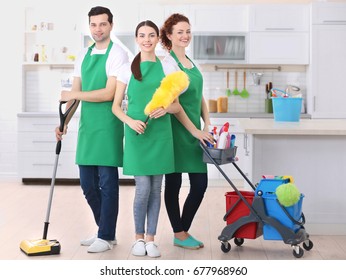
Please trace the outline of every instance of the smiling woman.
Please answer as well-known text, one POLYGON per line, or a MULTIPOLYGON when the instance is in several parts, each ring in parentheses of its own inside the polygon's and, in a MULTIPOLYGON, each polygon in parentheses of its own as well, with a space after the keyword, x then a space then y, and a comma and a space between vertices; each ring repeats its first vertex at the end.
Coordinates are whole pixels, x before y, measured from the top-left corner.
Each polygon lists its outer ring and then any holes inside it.
POLYGON ((131 249, 134 256, 160 257, 161 254, 154 240, 156 233, 161 202, 161 189, 163 174, 172 173, 174 169, 173 139, 170 113, 175 113, 179 108, 174 100, 167 106, 155 106, 145 113, 145 107, 150 101, 166 75, 170 73, 172 68, 167 66, 159 60, 155 53, 155 48, 159 41, 159 29, 151 20, 141 21, 137 26, 135 33, 140 52, 136 55, 131 64, 125 65, 117 79, 117 87, 112 109, 115 115, 126 124, 125 129, 124 174, 133 175, 136 183, 136 189, 134 201, 135 241, 131 249), (121 105, 127 88, 128 103, 127 114, 122 110, 121 105), (160 160, 160 165, 155 164, 160 160), (147 220, 147 226, 144 225, 147 220))

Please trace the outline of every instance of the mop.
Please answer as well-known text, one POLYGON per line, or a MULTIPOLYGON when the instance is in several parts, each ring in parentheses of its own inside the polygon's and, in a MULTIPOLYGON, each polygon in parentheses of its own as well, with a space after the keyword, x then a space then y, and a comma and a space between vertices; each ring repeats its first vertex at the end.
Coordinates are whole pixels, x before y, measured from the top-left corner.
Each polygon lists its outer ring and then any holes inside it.
MULTIPOLYGON (((56 145, 55 155, 56 153, 55 161, 51 183, 47 210, 46 217, 44 224, 44 230, 42 239, 26 240, 21 241, 20 246, 21 251, 22 251, 29 256, 49 255, 58 254, 60 253, 61 247, 59 240, 53 239, 49 240, 47 237, 49 222, 50 210, 51 208, 54 189, 57 167, 62 144, 60 139, 56 145)), ((61 132, 63 131, 66 118, 74 106, 77 100, 74 100, 73 104, 67 109, 65 113, 62 113, 62 105, 67 102, 65 101, 60 102, 59 111, 60 120, 60 124, 59 128, 61 132)))

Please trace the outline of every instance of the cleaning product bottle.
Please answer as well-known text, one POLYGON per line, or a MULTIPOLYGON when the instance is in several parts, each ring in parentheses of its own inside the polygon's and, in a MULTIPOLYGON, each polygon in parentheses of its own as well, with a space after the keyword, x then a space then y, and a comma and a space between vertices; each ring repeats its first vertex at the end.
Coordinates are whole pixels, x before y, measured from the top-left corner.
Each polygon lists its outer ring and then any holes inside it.
POLYGON ((218 127, 214 126, 213 131, 213 136, 215 141, 214 146, 215 149, 217 147, 217 143, 219 136, 218 131, 217 133, 217 128, 218 127))
MULTIPOLYGON (((207 147, 209 147, 213 148, 214 147, 214 143, 211 143, 207 141, 206 142, 207 147)), ((209 132, 213 137, 214 135, 214 134, 213 130, 209 132)))
POLYGON ((227 132, 229 130, 229 126, 230 126, 229 122, 226 122, 221 128, 219 132, 219 136, 221 136, 222 132, 224 132, 227 128, 227 132))
POLYGON ((223 126, 223 131, 220 135, 217 144, 217 148, 220 149, 224 149, 229 148, 230 144, 230 135, 228 131, 228 126, 224 127, 223 126))

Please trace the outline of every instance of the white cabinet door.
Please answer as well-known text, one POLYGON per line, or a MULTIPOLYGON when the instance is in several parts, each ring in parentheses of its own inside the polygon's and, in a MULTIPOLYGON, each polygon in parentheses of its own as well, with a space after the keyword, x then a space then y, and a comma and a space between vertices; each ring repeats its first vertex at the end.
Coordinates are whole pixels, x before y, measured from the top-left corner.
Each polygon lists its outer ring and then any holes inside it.
POLYGON ((249 63, 254 64, 309 64, 309 6, 304 4, 282 4, 278 5, 272 4, 263 4, 259 5, 250 5, 250 16, 249 63))
POLYGON ((250 14, 250 31, 309 31, 309 6, 304 4, 262 4, 258 5, 250 5, 249 16, 250 14))
MULTIPOLYGON (((20 178, 51 178, 54 166, 56 142, 54 132, 55 128, 59 123, 58 115, 50 114, 36 114, 25 113, 19 114, 18 121, 18 156, 19 174, 20 178)), ((78 132, 79 116, 75 115, 68 124, 68 132, 63 138, 61 152, 59 156, 59 163, 57 173, 57 178, 79 178, 79 172, 78 167, 75 163, 75 157, 78 132)), ((119 179, 131 179, 134 177, 123 175, 122 168, 119 168, 119 179)))
POLYGON ((310 80, 310 85, 308 95, 313 100, 310 100, 308 110, 315 118, 346 118, 346 93, 344 79, 344 75, 346 72, 346 57, 345 53, 346 47, 346 22, 345 25, 313 25, 312 30, 311 62, 309 70, 310 80))
POLYGON ((312 24, 346 24, 346 4, 344 3, 329 3, 326 2, 322 3, 313 3, 312 6, 312 24))
POLYGON ((253 64, 309 64, 309 32, 250 32, 249 62, 253 64))
POLYGON ((308 101, 308 112, 315 118, 346 118, 346 99, 344 81, 344 73, 346 73, 346 57, 345 53, 346 45, 346 3, 313 3, 312 6, 311 57, 311 61, 308 70, 307 76, 309 84, 307 93, 308 101))
POLYGON ((195 32, 244 32, 248 31, 248 5, 216 5, 191 5, 191 15, 192 31, 195 32))
MULTIPOLYGON (((55 128, 59 123, 58 115, 52 115, 49 116, 45 115, 33 117, 18 117, 18 156, 19 176, 22 178, 51 178, 53 174, 53 170, 56 156, 55 152, 56 146, 56 141, 54 133, 55 128)), ((69 124, 69 130, 62 143, 61 154, 60 152, 56 178, 79 178, 78 169, 75 163, 75 153, 77 138, 77 130, 78 118, 73 118, 69 124)))

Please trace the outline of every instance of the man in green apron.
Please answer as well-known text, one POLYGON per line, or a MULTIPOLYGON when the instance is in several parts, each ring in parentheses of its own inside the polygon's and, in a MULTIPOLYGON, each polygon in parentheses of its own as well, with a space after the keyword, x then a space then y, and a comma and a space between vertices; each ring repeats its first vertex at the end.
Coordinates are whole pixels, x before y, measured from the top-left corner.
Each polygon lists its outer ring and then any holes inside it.
MULTIPOLYGON (((123 123, 112 114, 112 103, 116 87, 116 78, 122 65, 128 62, 127 52, 111 41, 110 35, 113 25, 113 16, 108 8, 98 6, 91 9, 88 15, 90 32, 95 42, 92 46, 83 50, 76 61, 72 91, 61 91, 61 101, 77 100, 73 113, 81 100, 80 121, 76 157, 76 163, 79 167, 81 186, 86 199, 91 209, 98 228, 97 234, 87 239, 81 241, 81 245, 88 246, 88 252, 92 253, 103 252, 112 248, 116 241, 115 236, 118 211, 119 190, 118 175, 118 167, 122 167, 123 161, 123 140, 124 132, 123 123)), ((57 138, 61 140, 62 134, 56 129, 57 138)), ((66 133, 67 125, 62 133, 66 133)))

